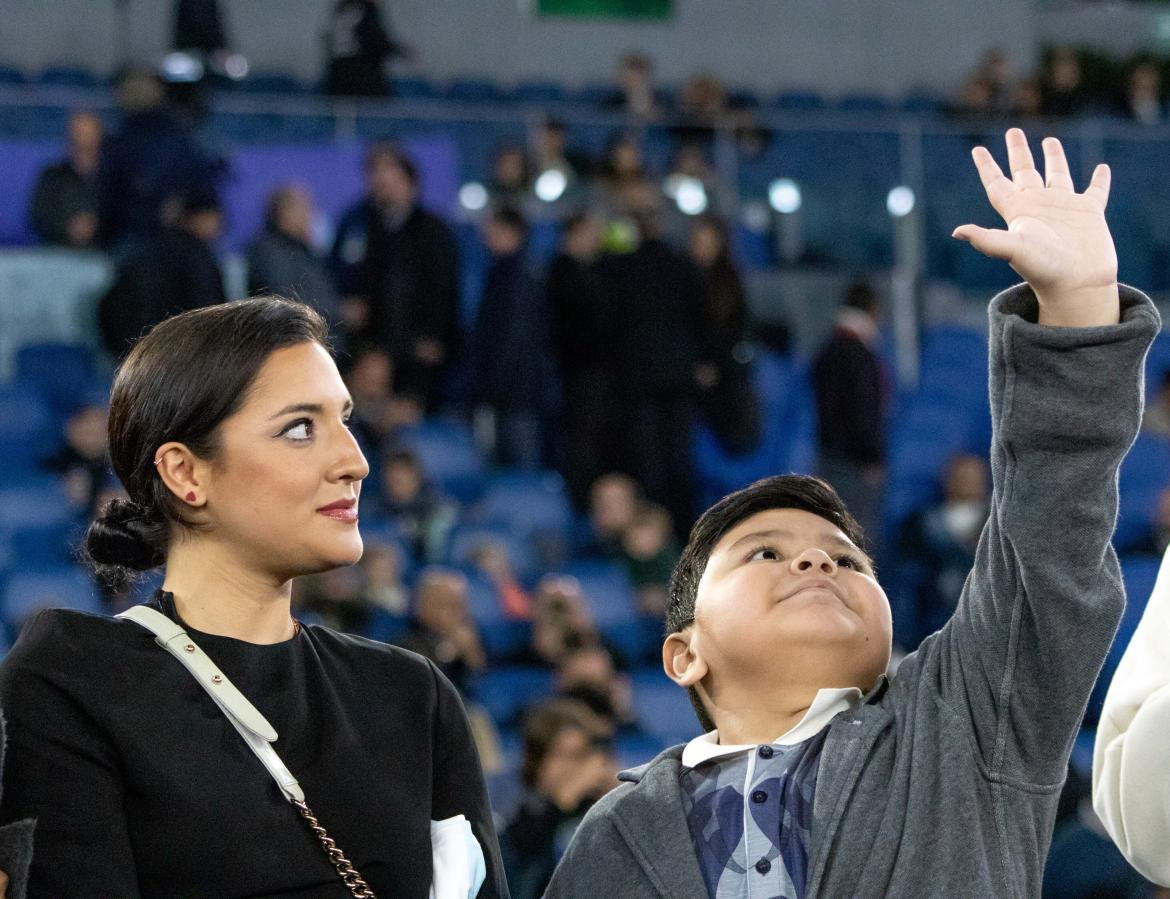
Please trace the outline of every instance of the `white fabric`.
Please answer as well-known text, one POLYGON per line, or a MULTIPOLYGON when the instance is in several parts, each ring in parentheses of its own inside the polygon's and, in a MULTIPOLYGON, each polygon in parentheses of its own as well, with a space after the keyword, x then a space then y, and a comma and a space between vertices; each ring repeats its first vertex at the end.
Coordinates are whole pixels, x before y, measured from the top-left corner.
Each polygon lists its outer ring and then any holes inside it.
POLYGON ((471 829, 470 823, 463 814, 438 821, 432 821, 430 827, 433 858, 432 886, 429 895, 430 899, 472 899, 478 892, 486 877, 486 865, 482 849, 471 829))
POLYGON ((1141 620, 1110 684, 1098 727, 1093 758, 1093 806, 1109 834, 1132 865, 1147 878, 1164 886, 1170 886, 1170 550, 1166 553, 1141 620))
MULTIPOLYGON (((835 715, 858 704, 864 696, 859 688, 821 688, 817 693, 805 714, 797 724, 771 742, 776 745, 792 745, 802 742, 820 731, 835 715)), ((684 767, 692 768, 706 761, 755 749, 757 744, 720 745, 717 729, 690 740, 684 749, 681 761, 684 767)))
MULTIPOLYGON (((274 728, 191 639, 184 629, 165 615, 147 606, 137 605, 116 616, 131 620, 155 634, 157 643, 177 658, 200 683, 241 735, 276 782, 282 793, 291 802, 304 800, 304 795, 298 783, 270 744, 279 738, 274 728)), ((486 877, 486 864, 482 849, 474 835, 466 817, 462 814, 440 821, 430 821, 433 871, 430 899, 473 899, 486 877)))

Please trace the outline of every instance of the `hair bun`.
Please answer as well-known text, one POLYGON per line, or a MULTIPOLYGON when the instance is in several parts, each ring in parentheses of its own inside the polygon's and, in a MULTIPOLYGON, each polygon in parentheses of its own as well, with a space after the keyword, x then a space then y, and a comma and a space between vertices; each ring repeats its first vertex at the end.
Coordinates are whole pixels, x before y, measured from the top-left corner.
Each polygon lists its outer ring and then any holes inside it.
POLYGON ((97 566, 109 566, 144 572, 162 565, 165 560, 165 525, 153 517, 145 507, 128 500, 112 499, 104 507, 100 516, 91 523, 86 536, 86 553, 97 566))

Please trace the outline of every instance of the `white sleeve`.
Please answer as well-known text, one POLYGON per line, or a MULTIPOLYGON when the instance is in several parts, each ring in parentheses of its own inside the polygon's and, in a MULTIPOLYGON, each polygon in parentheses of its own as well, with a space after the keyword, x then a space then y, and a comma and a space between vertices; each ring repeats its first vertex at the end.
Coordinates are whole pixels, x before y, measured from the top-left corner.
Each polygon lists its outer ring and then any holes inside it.
POLYGON ((1141 620, 1109 686, 1097 732, 1093 761, 1093 806, 1111 837, 1132 865, 1149 880, 1170 887, 1170 553, 1168 549, 1141 620))

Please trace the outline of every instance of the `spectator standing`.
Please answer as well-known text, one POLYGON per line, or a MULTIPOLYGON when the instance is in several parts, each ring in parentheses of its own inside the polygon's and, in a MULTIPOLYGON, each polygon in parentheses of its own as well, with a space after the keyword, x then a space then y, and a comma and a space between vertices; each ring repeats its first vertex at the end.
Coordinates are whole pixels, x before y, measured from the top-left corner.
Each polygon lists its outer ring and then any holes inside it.
POLYGON ((504 143, 495 148, 492 159, 488 190, 493 205, 500 207, 512 207, 523 211, 531 202, 532 171, 524 146, 516 143, 504 143))
POLYGON ((176 0, 172 47, 179 51, 195 51, 205 60, 211 61, 214 57, 225 55, 228 50, 228 41, 218 0, 176 0))
POLYGON ((626 530, 632 522, 641 498, 641 491, 636 481, 627 475, 615 472, 601 476, 591 485, 588 527, 578 549, 578 556, 594 559, 619 559, 621 552, 621 541, 626 530))
POLYGON ((397 643, 403 647, 430 659, 463 695, 467 697, 473 676, 486 668, 486 658, 477 630, 468 610, 467 597, 468 585, 463 575, 455 571, 433 568, 421 574, 416 590, 412 625, 397 643))
POLYGON ((612 320, 608 294, 597 266, 602 237, 599 219, 588 213, 576 213, 564 222, 560 247, 549 268, 545 286, 553 349, 563 389, 563 414, 564 430, 563 475, 577 510, 586 508, 592 483, 614 465, 613 445, 617 433, 614 412, 618 394, 615 369, 606 348, 613 345, 612 320))
POLYGON ((624 530, 621 545, 621 558, 636 592, 639 613, 657 618, 664 618, 668 605, 668 590, 672 572, 679 555, 679 548, 674 536, 669 514, 663 507, 650 503, 641 503, 637 509, 628 527, 624 530))
POLYGON ((512 899, 540 899, 571 836, 588 808, 617 783, 611 736, 605 722, 582 703, 564 698, 545 702, 531 711, 525 721, 523 735, 522 797, 516 809, 509 815, 501 833, 501 847, 512 899))
POLYGON ((38 238, 44 243, 82 249, 94 246, 98 229, 96 179, 102 140, 102 124, 95 113, 79 111, 70 116, 68 124, 68 154, 66 158, 47 167, 38 177, 29 212, 29 221, 38 238))
POLYGON ((868 534, 876 535, 885 473, 886 449, 884 415, 885 391, 882 368, 877 352, 878 335, 878 299, 872 288, 863 281, 849 286, 837 315, 833 331, 814 359, 811 373, 817 408, 821 476, 832 485, 868 534))
POLYGON ((184 197, 177 223, 163 228, 134 251, 119 267, 112 285, 98 303, 99 326, 104 347, 110 354, 120 358, 127 352, 133 342, 155 324, 173 314, 225 302, 222 276, 212 246, 222 233, 222 213, 215 195, 195 193, 184 197))
POLYGON ((422 417, 422 410, 414 399, 396 394, 393 388, 393 365, 387 352, 379 347, 367 345, 354 351, 344 376, 354 402, 350 426, 368 456, 378 460, 386 448, 392 446, 402 428, 419 423, 422 417))
POLYGON ((626 53, 618 61, 616 77, 617 86, 608 99, 606 105, 621 112, 631 119, 649 121, 660 119, 663 113, 653 85, 653 65, 650 58, 640 53, 626 53))
POLYGON ((748 309, 742 280, 731 256, 725 222, 713 216, 703 216, 692 221, 688 253, 698 272, 702 293, 703 340, 696 375, 699 409, 727 451, 734 454, 747 453, 758 444, 761 436, 760 409, 751 378, 750 364, 751 351, 746 342, 748 335, 748 309))
POLYGON ((376 143, 366 157, 367 196, 342 215, 331 258, 343 297, 347 299, 347 321, 389 352, 395 368, 397 391, 417 397, 428 412, 436 409, 441 396, 442 380, 457 349, 459 280, 458 253, 454 235, 442 220, 420 207, 418 173, 412 161, 392 144, 376 143))
POLYGON ((292 184, 279 187, 272 192, 267 201, 264 230, 248 248, 248 294, 271 293, 297 299, 315 307, 331 323, 331 330, 337 331, 340 320, 340 303, 335 286, 324 263, 312 249, 312 226, 315 212, 312 197, 307 188, 292 184))
POLYGON ((611 352, 622 388, 621 429, 624 439, 622 468, 635 478, 649 498, 666 506, 681 537, 688 531, 695 514, 692 460, 692 439, 694 380, 701 344, 702 293, 698 277, 690 261, 661 240, 659 210, 655 204, 635 210, 639 242, 631 253, 609 255, 603 262, 603 279, 610 296, 615 337, 611 352))
POLYGON ((542 286, 529 268, 526 258, 527 224, 522 215, 511 206, 492 210, 485 223, 484 239, 491 256, 470 346, 471 396, 478 409, 490 413, 492 454, 497 464, 533 470, 541 467, 543 455, 542 416, 549 404, 550 362, 548 356, 548 327, 542 286))
POLYGON ((923 638, 942 627, 955 611, 964 583, 975 562, 976 547, 990 509, 989 472, 987 462, 979 456, 960 454, 948 461, 941 501, 933 503, 915 512, 905 525, 901 537, 901 552, 904 559, 915 562, 921 567, 914 614, 900 617, 897 625, 904 630, 898 641, 905 652, 915 650, 923 638))
POLYGON ((324 37, 327 58, 326 91, 332 96, 388 97, 392 92, 385 64, 395 57, 411 58, 414 51, 395 39, 385 23, 380 3, 376 0, 337 0, 332 9, 324 37))
POLYGON ((1162 91, 1162 77, 1159 69, 1153 62, 1143 61, 1134 67, 1130 73, 1121 105, 1121 112, 1125 117, 1142 124, 1151 125, 1159 124, 1165 121, 1166 117, 1162 91))
POLYGON ((88 521, 96 514, 100 498, 113 479, 110 465, 107 429, 108 407, 108 394, 103 390, 90 390, 69 416, 64 425, 64 444, 59 451, 44 461, 43 468, 64 478, 66 496, 79 517, 88 521))
POLYGON ((392 449, 383 459, 381 475, 383 511, 407 543, 416 560, 426 564, 435 563, 441 559, 447 544, 447 538, 458 517, 458 507, 426 480, 421 464, 413 452, 405 449, 392 449))
POLYGON ((1085 111, 1087 103, 1082 82, 1081 63, 1075 51, 1069 48, 1060 48, 1054 51, 1046 70, 1043 85, 1043 115, 1058 117, 1077 115, 1085 111))
POLYGON ((557 669, 569 654, 583 647, 604 644, 578 580, 568 576, 550 575, 543 578, 537 586, 532 607, 532 636, 530 646, 514 661, 518 664, 528 664, 557 669))

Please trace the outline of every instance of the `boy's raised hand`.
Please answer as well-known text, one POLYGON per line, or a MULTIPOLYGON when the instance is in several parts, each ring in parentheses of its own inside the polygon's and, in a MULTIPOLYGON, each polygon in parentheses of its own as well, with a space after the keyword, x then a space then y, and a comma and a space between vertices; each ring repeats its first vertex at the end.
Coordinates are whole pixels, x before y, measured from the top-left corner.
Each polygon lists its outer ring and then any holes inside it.
POLYGON ((1023 131, 1015 127, 1007 131, 1006 140, 1011 177, 1005 176, 987 149, 979 145, 973 151, 974 161, 991 205, 1007 224, 1007 229, 986 229, 972 224, 962 225, 952 235, 968 242, 988 256, 1004 259, 1030 284, 1040 304, 1040 324, 1071 327, 1117 324, 1119 317, 1116 252, 1104 215, 1110 187, 1110 169, 1104 164, 1098 165, 1085 192, 1076 194, 1062 146, 1056 138, 1048 137, 1043 142, 1046 179, 1037 171, 1023 131))

